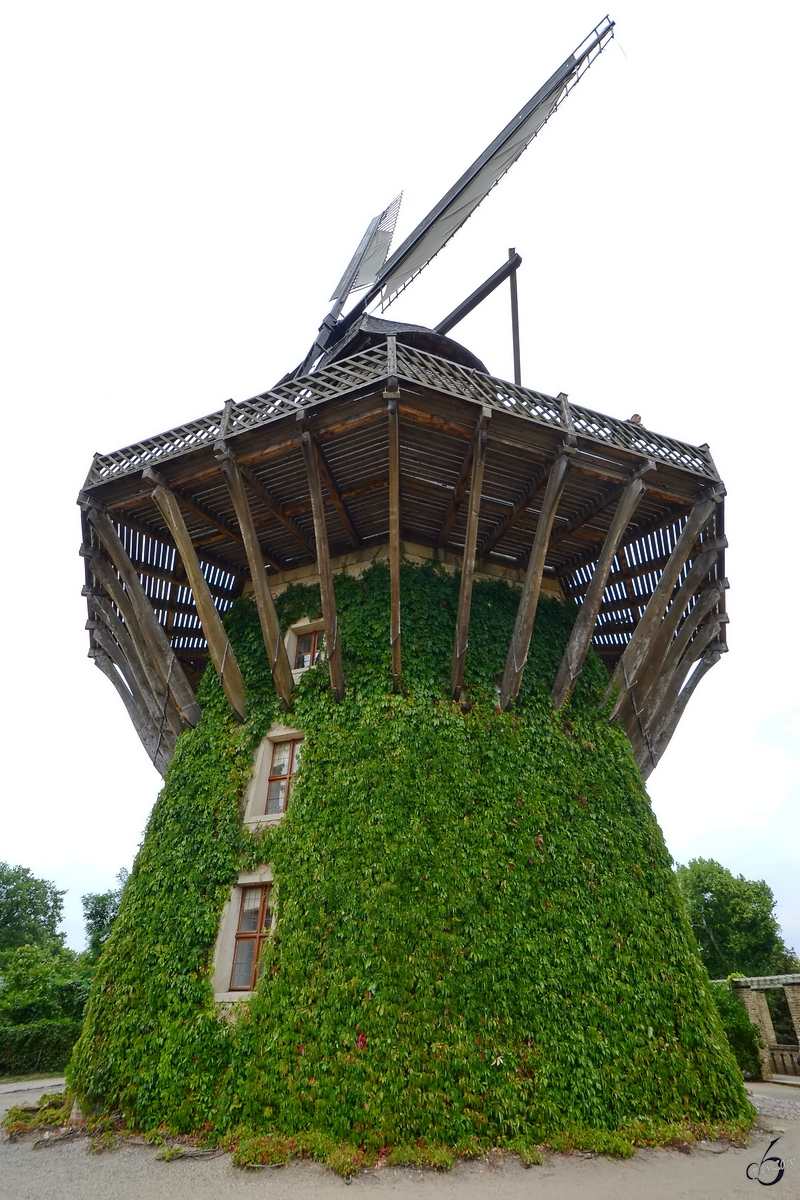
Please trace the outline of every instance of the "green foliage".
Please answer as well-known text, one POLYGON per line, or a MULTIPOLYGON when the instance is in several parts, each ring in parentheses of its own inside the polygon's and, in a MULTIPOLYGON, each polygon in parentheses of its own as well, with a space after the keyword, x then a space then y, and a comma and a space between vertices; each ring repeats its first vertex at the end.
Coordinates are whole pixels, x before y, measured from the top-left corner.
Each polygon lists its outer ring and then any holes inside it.
POLYGON ((57 932, 61 917, 64 892, 57 889, 52 883, 36 878, 28 868, 0 863, 0 952, 30 944, 42 946, 61 945, 64 937, 57 932))
POLYGON ((711 978, 721 978, 737 972, 749 977, 800 971, 800 963, 792 950, 788 949, 780 936, 778 921, 774 914, 775 900, 771 890, 764 881, 748 881, 741 875, 737 876, 715 861, 699 858, 677 868, 677 879, 686 902, 702 960, 711 978))
POLYGON ((718 1011, 722 1026, 737 1063, 747 1078, 759 1079, 761 1074, 761 1063, 758 1049, 763 1045, 759 1030, 750 1020, 744 1005, 727 983, 716 982, 710 984, 710 992, 718 1011))
POLYGON ((91 961, 96 961, 110 933, 112 925, 118 914, 120 904, 125 885, 130 873, 123 868, 117 875, 118 887, 105 893, 89 893, 81 897, 88 942, 88 950, 91 961))
POLYGON ((0 1074, 31 1074, 35 1072, 45 1072, 62 1071, 68 1062, 81 1030, 81 1020, 62 1019, 10 1026, 0 1023, 0 1074))
MULTIPOLYGON (((253 603, 240 600, 225 618, 248 691, 249 721, 237 725, 211 669, 201 687, 202 722, 179 742, 102 957, 70 1075, 81 1102, 147 1129, 163 1123, 171 1134, 207 1128, 237 1140, 239 1158, 282 1155, 312 1136, 320 1155, 363 1155, 431 1146, 445 1164, 454 1147, 535 1146, 560 1135, 613 1148, 654 1113, 662 1128, 747 1121, 752 1114, 696 954, 667 853, 623 733, 597 709, 608 675, 592 655, 566 710, 554 714, 548 694, 575 614, 571 607, 542 598, 519 702, 512 713, 497 712, 495 688, 514 620, 519 593, 501 581, 475 584, 466 671, 469 704, 453 705, 446 695, 460 580, 432 567, 403 567, 403 692, 391 692, 388 571, 375 565, 361 577, 335 581, 348 696, 335 705, 323 663, 304 673, 290 720, 306 732, 303 760, 288 812, 278 827, 254 837, 242 829, 241 808, 256 746, 280 716, 253 603), (240 870, 271 862, 277 884, 278 923, 264 953, 261 985, 232 1021, 214 1008, 209 971, 220 913, 240 870)), ((277 599, 283 625, 319 614, 318 590, 293 587, 277 599)))
POLYGON ((84 957, 64 948, 27 945, 5 955, 0 996, 0 1074, 19 1074, 37 1071, 62 1070, 68 1061, 81 1029, 81 1020, 91 984, 91 966, 84 957))
POLYGON ((21 947, 7 955, 4 962, 2 984, 0 988, 0 1024, 19 1025, 42 1021, 55 1021, 62 1020, 81 1021, 91 982, 91 968, 85 957, 61 947, 48 948, 28 945, 21 947))
POLYGON ((769 989, 764 993, 767 1003, 777 1043, 785 1045, 798 1045, 798 1033, 794 1026, 785 990, 781 987, 769 989))

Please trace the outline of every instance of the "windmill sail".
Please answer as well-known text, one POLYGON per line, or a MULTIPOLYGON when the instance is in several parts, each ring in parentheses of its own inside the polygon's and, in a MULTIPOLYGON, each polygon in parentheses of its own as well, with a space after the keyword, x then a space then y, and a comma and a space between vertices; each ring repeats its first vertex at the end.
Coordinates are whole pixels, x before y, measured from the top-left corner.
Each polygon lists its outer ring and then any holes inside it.
POLYGON ((613 36, 614 23, 607 15, 495 139, 395 252, 385 261, 396 221, 402 194, 371 222, 332 297, 333 307, 321 325, 315 341, 303 362, 285 378, 295 378, 311 370, 322 354, 340 342, 373 301, 380 296, 383 310, 416 277, 457 231, 522 153, 613 36), (368 289, 345 316, 341 316, 347 298, 352 290, 368 289))
POLYGON ((427 265, 464 223, 485 197, 524 151, 594 59, 605 47, 613 36, 614 23, 607 16, 556 71, 431 211, 386 263, 369 293, 359 307, 363 308, 380 294, 383 309, 427 265))
POLYGON ((331 302, 339 300, 343 304, 350 292, 370 286, 376 282, 388 254, 397 220, 402 197, 402 191, 382 213, 373 219, 342 278, 330 298, 331 302))

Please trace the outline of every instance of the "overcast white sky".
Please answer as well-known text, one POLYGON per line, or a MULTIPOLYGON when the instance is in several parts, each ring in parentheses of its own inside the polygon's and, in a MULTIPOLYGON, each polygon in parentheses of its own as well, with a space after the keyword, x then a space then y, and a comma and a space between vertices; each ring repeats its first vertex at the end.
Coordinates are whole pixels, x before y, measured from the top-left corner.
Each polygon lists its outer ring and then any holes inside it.
MULTIPOLYGON (((130 867, 159 785, 115 692, 88 660, 77 494, 95 450, 109 451, 268 388, 304 356, 336 283, 370 218, 405 188, 397 244, 604 14, 600 0, 375 3, 118 2, 28 2, 6 7, 0 65, 3 126, 2 370, 5 407, 6 549, 3 556, 3 815, 0 857, 65 887, 69 944, 83 946, 80 894, 109 888, 119 867, 130 867)), ((389 311, 399 319, 434 324, 498 266, 514 244, 525 260, 519 276, 524 383, 624 419, 637 410, 652 429, 710 447, 728 488, 729 653, 701 685, 650 786, 654 807, 676 860, 703 855, 773 887, 786 939, 800 949, 800 874, 798 650, 792 612, 797 573, 793 528, 797 419, 797 98, 790 72, 800 37, 797 3, 682 0, 667 5, 623 0, 612 9, 618 36, 511 172, 446 250, 389 311)), ((506 287, 453 332, 497 374, 512 375, 506 287)))

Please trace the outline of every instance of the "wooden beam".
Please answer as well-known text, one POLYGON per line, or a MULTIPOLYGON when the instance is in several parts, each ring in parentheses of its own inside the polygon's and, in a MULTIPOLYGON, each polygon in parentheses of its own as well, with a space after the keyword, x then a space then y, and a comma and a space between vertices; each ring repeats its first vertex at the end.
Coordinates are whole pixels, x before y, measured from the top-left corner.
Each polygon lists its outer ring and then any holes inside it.
POLYGON ((122 699, 132 723, 151 761, 162 776, 166 772, 171 756, 166 747, 160 746, 148 719, 123 681, 111 658, 102 649, 93 649, 88 652, 95 664, 111 681, 122 699))
POLYGON ((400 691, 402 671, 400 569, 402 518, 401 502, 399 421, 396 398, 388 401, 389 501, 390 603, 390 640, 392 659, 392 679, 394 692, 400 691))
MULTIPOLYGON (((625 555, 618 555, 619 561, 623 564, 619 568, 611 570, 607 583, 607 587, 616 584, 624 584, 628 581, 649 574, 659 574, 669 559, 669 553, 644 562, 628 565, 625 555)), ((579 598, 584 594, 588 584, 583 581, 568 588, 562 581, 561 586, 567 599, 579 598)))
MULTIPOLYGON (((652 678, 650 688, 641 688, 638 680, 630 692, 628 699, 635 702, 635 712, 646 712, 646 724, 650 725, 660 709, 669 690, 674 673, 687 651, 692 640, 718 603, 722 593, 721 584, 715 584, 704 590, 697 599, 695 606, 683 622, 677 636, 671 642, 662 660, 658 674, 652 678)), ((621 720, 625 723, 624 706, 620 710, 621 720)), ((717 615, 717 624, 723 624, 717 615)))
POLYGON ((100 623, 89 621, 88 625, 95 626, 92 630, 92 643, 108 655, 121 675, 141 715, 143 724, 150 732, 150 759, 155 763, 157 755, 164 754, 167 764, 174 752, 177 737, 169 726, 165 712, 159 712, 153 696, 146 689, 143 693, 138 686, 126 652, 100 623))
POLYGON ((238 464, 238 469, 246 484, 277 520, 313 555, 314 551, 313 543, 277 500, 261 483, 251 470, 238 464))
MULTIPOLYGON (((344 698, 345 686, 333 580, 319 473, 319 458, 315 451, 314 442, 310 431, 304 430, 299 437, 307 474, 313 514, 316 550, 326 641, 326 654, 328 661, 332 688, 335 699, 339 701, 344 698)), ((298 415, 298 422, 305 422, 305 413, 298 415)))
MULTIPOLYGON (((627 482, 619 484, 607 490, 586 505, 560 529, 554 531, 550 541, 550 549, 567 537, 577 532, 588 520, 597 515, 613 503, 626 492, 633 482, 640 479, 644 474, 654 469, 656 464, 653 460, 649 460, 631 474, 627 482)), ((641 490, 637 495, 637 504, 641 494, 641 490)))
MULTIPOLYGON (((174 541, 165 531, 141 519, 127 515, 120 519, 120 524, 125 525, 128 529, 137 531, 161 544, 174 547, 174 541)), ((199 556, 210 565, 216 566, 243 582, 248 576, 247 570, 242 566, 203 550, 199 556)), ((81 501, 79 496, 79 503, 90 503, 97 505, 98 501, 91 500, 84 492, 85 500, 81 501)), ((149 492, 143 502, 142 496, 138 498, 137 503, 149 502, 149 492)), ((198 538, 197 545, 201 544, 198 538)), ((114 511, 110 507, 108 511, 114 511)))
MULTIPOLYGON (((656 517, 630 530, 623 545, 623 549, 631 545, 650 534, 655 532, 675 522, 686 515, 686 508, 676 508, 665 515, 663 512, 656 517)), ((555 568, 557 578, 562 579, 564 575, 571 573, 583 566, 588 566, 597 559, 598 553, 596 549, 592 548, 573 556, 555 568)), ((612 574, 612 583, 614 578, 612 574)))
POLYGON ((487 446, 487 429, 492 413, 490 408, 484 407, 473 445, 471 478, 457 617, 451 668, 450 686, 452 699, 459 701, 463 687, 465 661, 468 644, 469 626, 482 488, 487 446))
POLYGON ((719 662, 722 656, 722 650, 717 647, 707 650, 678 695, 672 707, 657 733, 650 747, 644 747, 637 761, 643 780, 647 779, 663 755, 698 684, 711 668, 719 662))
MULTIPOLYGON (((101 557, 98 547, 82 548, 81 553, 89 556, 92 576, 105 594, 105 598, 95 596, 93 587, 86 586, 81 593, 91 597, 90 603, 95 607, 99 605, 102 612, 112 612, 111 601, 121 614, 145 680, 158 705, 163 706, 165 699, 169 694, 160 670, 151 654, 130 600, 111 564, 101 557)), ((177 736, 185 726, 185 720, 176 705, 174 697, 170 697, 170 720, 177 736)))
POLYGON ((692 667, 718 636, 721 626, 719 619, 712 618, 700 626, 695 637, 685 654, 674 666, 667 678, 667 685, 660 704, 656 707, 651 701, 644 709, 635 709, 633 716, 626 729, 636 758, 645 747, 652 757, 659 732, 673 707, 692 667))
POLYGON ((616 715, 627 692, 635 681, 640 667, 648 651, 672 594, 677 579, 699 536, 714 512, 715 502, 713 498, 708 498, 695 505, 690 514, 634 633, 617 666, 604 696, 605 704, 616 687, 617 695, 609 719, 616 715))
MULTIPOLYGON (((186 508, 200 517, 230 540, 244 547, 243 537, 230 524, 227 520, 184 491, 173 487, 160 473, 151 467, 145 467, 142 472, 142 478, 168 491, 186 508)), ((259 557, 276 571, 283 570, 283 565, 275 557, 266 553, 259 546, 259 557)))
POLYGON ((547 549, 554 519, 570 466, 568 454, 562 454, 556 461, 549 474, 516 618, 501 685, 500 703, 501 709, 506 710, 518 696, 529 649, 547 549))
POLYGON ((147 710, 157 729, 166 720, 173 744, 186 726, 163 685, 156 691, 141 662, 138 650, 130 634, 115 611, 111 601, 105 596, 89 595, 88 600, 89 607, 99 620, 95 624, 103 623, 106 629, 96 628, 92 635, 112 658, 125 677, 128 686, 143 708, 147 710), (103 633, 120 650, 120 661, 103 639, 103 633))
POLYGON ((314 439, 314 449, 319 470, 325 482, 326 488, 347 534, 354 548, 359 548, 362 544, 346 504, 342 498, 326 457, 318 443, 314 439))
MULTIPOLYGON (((636 697, 639 707, 643 706, 661 671, 684 613, 698 589, 713 567, 718 557, 718 549, 715 541, 710 549, 702 553, 694 560, 685 580, 672 601, 658 629, 639 671, 636 683, 636 697)), ((721 596, 721 589, 717 586, 716 597, 721 596)))
POLYGON ((176 544, 191 588, 210 655, 229 703, 238 720, 245 721, 247 717, 247 708, 243 681, 238 663, 209 590, 183 518, 178 500, 166 487, 156 484, 151 497, 159 509, 176 544))
MULTIPOLYGON (((156 566, 144 560, 131 557, 132 564, 139 574, 180 587, 189 588, 185 573, 156 566)), ((209 589, 214 597, 222 600, 229 601, 235 598, 233 591, 209 583, 209 589)))
POLYGON ((446 513, 440 528, 437 540, 439 546, 444 548, 464 497, 471 474, 474 444, 474 439, 468 447, 460 469, 446 513))
POLYGON ((492 532, 485 537, 478 551, 479 558, 485 558, 495 546, 515 523, 522 517, 535 495, 546 482, 555 465, 563 459, 557 456, 552 462, 546 463, 537 469, 523 494, 514 505, 510 513, 502 519, 492 532))
POLYGON ((590 584, 561 662, 551 694, 554 707, 558 710, 566 702, 583 667, 590 645, 610 571, 621 540, 645 489, 640 477, 630 482, 623 491, 590 584))
POLYGON ((261 559, 261 554, 243 480, 233 455, 226 447, 217 453, 223 475, 229 491, 241 532, 250 570, 263 639, 277 694, 285 711, 290 708, 293 679, 276 609, 266 574, 261 559))
POLYGON ((175 656, 165 632, 158 622, 137 574, 109 517, 88 500, 86 512, 121 579, 153 663, 162 681, 169 690, 182 717, 190 726, 196 726, 201 716, 201 711, 183 670, 175 656))

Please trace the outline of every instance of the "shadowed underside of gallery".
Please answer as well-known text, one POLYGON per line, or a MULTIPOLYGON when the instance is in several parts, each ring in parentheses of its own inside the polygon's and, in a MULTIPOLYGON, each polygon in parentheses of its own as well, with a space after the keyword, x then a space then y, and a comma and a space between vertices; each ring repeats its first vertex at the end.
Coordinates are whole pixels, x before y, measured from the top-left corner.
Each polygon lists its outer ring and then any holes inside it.
POLYGON ((340 697, 345 689, 333 586, 334 573, 385 556, 390 566, 393 599, 386 634, 392 645, 393 685, 402 686, 402 646, 399 569, 404 551, 424 552, 463 572, 451 670, 451 696, 466 703, 463 680, 473 576, 489 572, 521 583, 520 606, 497 699, 504 709, 512 705, 519 690, 542 584, 580 606, 573 633, 551 691, 556 707, 566 702, 591 644, 608 667, 617 692, 611 715, 625 726, 643 775, 656 765, 698 681, 725 651, 724 489, 709 451, 652 432, 638 422, 618 420, 486 374, 464 348, 432 331, 377 321, 386 328, 376 344, 258 396, 111 454, 95 456, 80 498, 92 658, 116 686, 153 761, 164 771, 179 733, 201 717, 194 692, 210 656, 237 717, 247 717, 242 678, 219 616, 246 590, 254 592, 278 696, 291 708, 292 678, 271 595, 294 579, 320 579, 332 689, 340 697))

